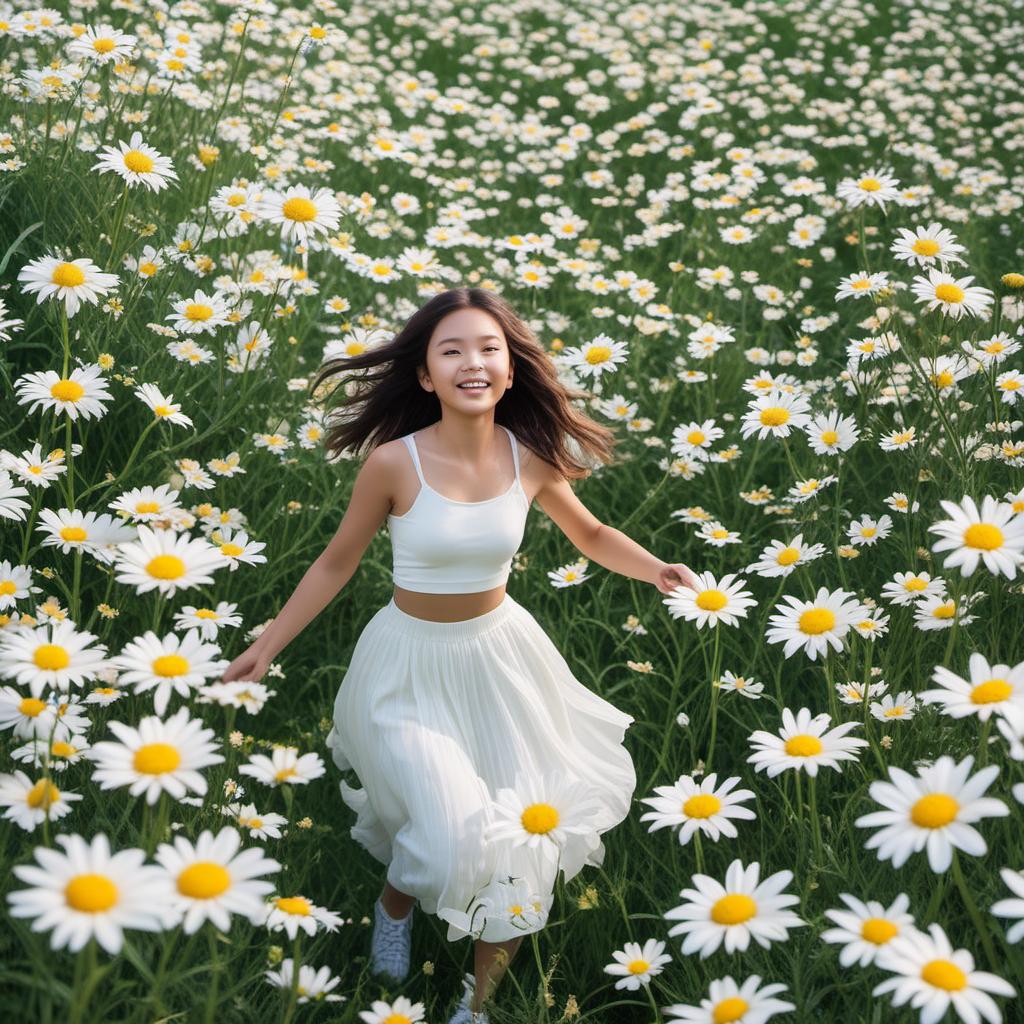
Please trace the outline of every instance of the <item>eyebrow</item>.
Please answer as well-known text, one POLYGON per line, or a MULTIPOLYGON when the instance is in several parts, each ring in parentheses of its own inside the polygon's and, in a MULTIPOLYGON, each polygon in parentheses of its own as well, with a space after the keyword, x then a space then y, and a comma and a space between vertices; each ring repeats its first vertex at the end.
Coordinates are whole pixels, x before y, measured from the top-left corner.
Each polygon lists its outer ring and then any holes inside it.
MULTIPOLYGON (((436 343, 439 345, 450 343, 463 341, 464 339, 456 337, 450 337, 442 340, 436 343)), ((477 340, 500 340, 499 336, 492 334, 478 336, 477 340)))

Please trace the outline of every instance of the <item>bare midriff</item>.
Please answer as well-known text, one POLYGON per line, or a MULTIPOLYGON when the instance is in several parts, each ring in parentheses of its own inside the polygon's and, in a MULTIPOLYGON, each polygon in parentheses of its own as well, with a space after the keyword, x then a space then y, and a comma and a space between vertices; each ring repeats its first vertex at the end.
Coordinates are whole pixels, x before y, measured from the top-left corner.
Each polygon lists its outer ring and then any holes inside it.
POLYGON ((393 593, 394 604, 402 611, 414 617, 437 622, 449 622, 474 618, 495 609, 504 599, 507 588, 503 585, 486 591, 462 594, 441 594, 418 592, 395 586, 393 593))

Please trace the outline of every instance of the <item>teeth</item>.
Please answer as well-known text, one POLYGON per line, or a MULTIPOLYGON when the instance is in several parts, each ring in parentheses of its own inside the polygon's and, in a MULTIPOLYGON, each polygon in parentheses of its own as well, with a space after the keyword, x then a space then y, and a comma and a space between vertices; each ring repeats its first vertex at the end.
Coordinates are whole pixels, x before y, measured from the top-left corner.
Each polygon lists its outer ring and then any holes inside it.
POLYGON ((488 384, 463 384, 458 386, 462 389, 480 389, 485 388, 489 386, 488 384))

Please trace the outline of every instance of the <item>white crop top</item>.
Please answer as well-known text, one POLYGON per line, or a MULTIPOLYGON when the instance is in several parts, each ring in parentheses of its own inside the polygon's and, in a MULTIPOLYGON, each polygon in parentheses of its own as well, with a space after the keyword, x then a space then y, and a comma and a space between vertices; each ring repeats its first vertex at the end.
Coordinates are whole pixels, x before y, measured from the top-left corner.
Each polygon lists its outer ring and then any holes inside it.
POLYGON ((411 455, 421 486, 411 508, 402 516, 390 514, 388 520, 393 552, 393 578, 396 585, 412 591, 441 594, 482 592, 505 584, 510 574, 512 559, 521 544, 530 503, 521 485, 518 446, 512 431, 500 424, 509 436, 515 468, 515 481, 507 491, 497 497, 478 502, 465 502, 447 499, 425 482, 413 434, 401 437, 411 455))

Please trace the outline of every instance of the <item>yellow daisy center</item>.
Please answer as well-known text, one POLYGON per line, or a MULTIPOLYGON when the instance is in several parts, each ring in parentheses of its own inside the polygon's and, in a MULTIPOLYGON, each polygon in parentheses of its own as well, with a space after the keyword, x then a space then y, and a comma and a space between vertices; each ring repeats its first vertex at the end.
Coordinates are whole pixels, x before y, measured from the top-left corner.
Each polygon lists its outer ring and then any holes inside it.
POLYGON ((963 537, 964 542, 967 546, 978 549, 991 551, 1000 548, 1004 542, 1004 535, 998 527, 987 523, 976 523, 968 527, 965 531, 963 537))
POLYGON ((66 649, 60 645, 50 644, 42 644, 33 651, 33 662, 40 669, 53 671, 65 668, 70 662, 70 657, 66 649))
POLYGON ((967 976, 959 967, 950 961, 941 959, 936 959, 925 964, 921 971, 921 978, 932 986, 948 991, 958 991, 967 986, 967 976))
POLYGON ((28 806, 35 808, 48 808, 60 799, 60 790, 45 778, 36 782, 26 795, 25 799, 28 806))
POLYGON ((1006 679, 998 678, 992 678, 972 688, 970 695, 971 702, 975 704, 986 704, 1007 701, 1013 693, 1013 687, 1006 679))
POLYGON ((956 609, 955 603, 952 599, 947 602, 940 604, 932 612, 934 618, 943 619, 951 618, 955 615, 956 609))
POLYGON ((73 909, 82 913, 101 913, 116 905, 118 901, 118 888, 110 878, 104 875, 92 873, 76 875, 65 886, 64 894, 67 905, 73 909))
POLYGON ((221 864, 209 861, 201 861, 188 866, 177 876, 177 889, 182 895, 195 899, 209 899, 219 896, 231 886, 231 875, 221 864))
POLYGON ((148 562, 145 568, 150 575, 160 579, 176 579, 183 575, 186 569, 185 564, 181 559, 174 555, 165 554, 156 556, 148 562))
POLYGON ((706 439, 706 435, 702 431, 694 430, 687 435, 687 442, 692 445, 698 445, 703 444, 706 439))
POLYGON ((525 830, 534 834, 547 834, 559 824, 559 815, 557 809, 543 802, 531 805, 524 809, 521 816, 521 822, 525 830))
POLYGON ((826 430, 821 434, 820 439, 823 444, 832 446, 838 442, 839 438, 838 432, 831 430, 826 430))
POLYGON ((722 805, 720 799, 712 794, 695 794, 687 799, 683 805, 683 811, 689 818, 709 818, 720 810, 722 805))
POLYGON ((307 222, 314 220, 317 215, 316 206, 308 199, 300 197, 293 197, 285 202, 282 208, 284 216, 294 221, 307 222))
POLYGON ((883 918, 868 918, 862 924, 861 932, 862 938, 876 945, 882 945, 890 941, 898 932, 898 928, 891 922, 883 918))
POLYGON ((749 1008, 748 1002, 739 996, 727 998, 716 1004, 712 1012, 712 1019, 715 1024, 733 1024, 741 1019, 749 1008))
POLYGON ((307 916, 311 913, 309 901, 302 897, 279 897, 275 901, 277 907, 286 913, 301 916, 307 916))
POLYGON ((642 959, 638 959, 631 962, 628 966, 628 970, 633 974, 641 974, 645 972, 649 969, 650 965, 648 962, 642 959))
POLYGON ((922 256, 929 257, 935 256, 940 250, 939 244, 935 240, 924 238, 918 238, 911 247, 914 253, 922 256))
POLYGON ((174 677, 186 674, 190 666, 188 660, 178 654, 167 654, 154 659, 151 666, 154 673, 163 677, 174 677))
POLYGON ((799 734, 789 738, 784 745, 785 752, 791 757, 811 757, 820 754, 823 749, 823 745, 819 737, 808 734, 799 734))
POLYGON ((790 415, 788 410, 782 407, 769 407, 761 411, 760 416, 760 421, 762 425, 771 427, 783 425, 789 420, 790 415))
POLYGON ((862 190, 869 192, 879 191, 882 187, 881 182, 877 179, 872 177, 868 177, 860 180, 858 183, 858 187, 862 190))
POLYGON ((57 382, 51 387, 50 392, 53 397, 64 402, 74 403, 81 399, 82 395, 85 393, 84 388, 79 382, 67 379, 62 379, 57 382))
POLYGON ((147 173, 153 170, 154 165, 154 161, 146 154, 136 150, 132 150, 124 154, 123 160, 127 169, 136 173, 147 173))
POLYGON ((696 598, 695 603, 700 609, 707 611, 718 611, 725 607, 728 602, 727 596, 722 591, 715 589, 710 589, 701 592, 696 598))
POLYGON ((213 314, 213 309, 209 305, 198 303, 190 303, 185 306, 184 314, 186 319, 194 322, 205 321, 209 319, 213 314))
POLYGON ((955 819, 959 810, 959 803, 951 796, 944 793, 933 793, 918 799, 914 804, 911 810, 911 819, 918 827, 935 829, 944 827, 955 819))
POLYGON ((745 894, 728 894, 715 902, 711 910, 711 918, 715 923, 723 925, 734 925, 743 923, 756 915, 757 911, 757 904, 751 897, 745 894))
POLYGON ((779 551, 776 557, 777 564, 784 566, 788 566, 793 564, 799 560, 800 553, 797 548, 789 546, 779 551))
POLYGON ((955 284, 949 283, 945 283, 935 286, 935 298, 943 302, 953 304, 957 304, 963 301, 965 294, 963 290, 955 284))
POLYGON ((108 38, 98 38, 93 40, 92 46, 97 53, 104 54, 112 51, 115 47, 115 42, 108 38))
POLYGON ((159 742, 142 745, 135 752, 133 759, 133 766, 136 771, 144 774, 157 775, 173 771, 180 765, 181 759, 179 751, 172 745, 159 742))
POLYGON ((836 624, 836 615, 828 608, 811 608, 801 614, 798 621, 799 629, 804 633, 810 635, 819 635, 833 629, 836 624))
POLYGON ((77 753, 77 748, 71 744, 64 741, 55 741, 51 747, 51 755, 58 757, 70 757, 77 753))
POLYGON ((592 346, 587 352, 586 359, 589 364, 594 365, 600 364, 608 361, 612 355, 612 350, 606 346, 592 346))
POLYGON ((73 288, 82 285, 85 281, 85 273, 79 266, 68 262, 64 262, 57 265, 52 272, 51 282, 57 286, 73 288))
POLYGON ((903 586, 907 591, 916 592, 924 590, 927 588, 928 582, 919 577, 912 577, 904 582, 903 586))

